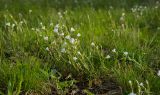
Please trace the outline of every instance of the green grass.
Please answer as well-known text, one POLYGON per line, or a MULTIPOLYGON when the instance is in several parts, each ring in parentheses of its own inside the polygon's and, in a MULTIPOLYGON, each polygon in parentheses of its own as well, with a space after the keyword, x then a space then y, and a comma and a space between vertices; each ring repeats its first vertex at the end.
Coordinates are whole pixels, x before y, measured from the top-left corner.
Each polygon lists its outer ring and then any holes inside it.
POLYGON ((64 95, 78 91, 79 94, 85 93, 88 95, 111 93, 109 95, 115 92, 119 95, 127 95, 132 92, 136 93, 138 95, 160 95, 160 76, 158 76, 158 72, 160 69, 160 17, 160 4, 154 0, 141 1, 137 0, 87 0, 89 1, 79 0, 77 4, 75 0, 43 0, 37 1, 33 0, 27 1, 29 0, 1 0, 0 3, 0 95, 49 95, 54 94, 64 95), (99 89, 90 90, 95 87, 103 88, 104 90, 99 89))

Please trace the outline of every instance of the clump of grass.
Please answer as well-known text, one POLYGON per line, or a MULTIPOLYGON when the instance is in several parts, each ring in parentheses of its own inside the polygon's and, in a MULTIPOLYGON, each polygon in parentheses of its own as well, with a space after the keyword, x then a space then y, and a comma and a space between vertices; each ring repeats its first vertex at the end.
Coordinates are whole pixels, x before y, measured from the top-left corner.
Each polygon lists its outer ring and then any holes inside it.
MULTIPOLYGON (((145 94, 147 95, 160 93, 160 87, 159 72, 160 68, 159 61, 159 46, 160 48, 159 29, 160 25, 158 17, 160 13, 159 9, 160 5, 157 1, 152 5, 132 5, 134 6, 129 8, 130 2, 126 1, 117 6, 110 6, 110 8, 101 7, 97 8, 96 4, 102 4, 107 1, 100 2, 95 0, 85 1, 76 1, 81 5, 72 10, 72 8, 76 2, 66 1, 67 8, 65 9, 58 10, 57 7, 62 8, 66 7, 63 1, 54 1, 50 4, 50 0, 43 2, 43 0, 35 6, 30 3, 35 1, 24 1, 29 3, 24 6, 21 11, 18 5, 22 2, 16 1, 19 3, 6 1, 6 4, 12 3, 12 6, 4 7, 0 15, 0 67, 0 94, 6 94, 10 95, 15 94, 17 95, 22 94, 63 94, 83 92, 84 93, 93 94, 91 88, 103 86, 103 82, 112 79, 116 84, 122 88, 121 93, 132 95, 141 95, 145 94), (84 80, 87 84, 86 87, 82 87, 82 89, 75 84, 83 82, 84 80), (49 6, 53 4, 57 4, 54 9, 49 6), (119 6, 126 6, 123 9, 119 6), (89 2, 90 6, 86 6, 89 2), (37 5, 41 6, 43 7, 37 7, 37 5), (84 4, 84 8, 81 4, 84 4)), ((119 3, 116 1, 115 5, 119 3)), ((135 4, 139 2, 136 0, 135 4)), ((102 93, 106 94, 107 92, 102 93)))

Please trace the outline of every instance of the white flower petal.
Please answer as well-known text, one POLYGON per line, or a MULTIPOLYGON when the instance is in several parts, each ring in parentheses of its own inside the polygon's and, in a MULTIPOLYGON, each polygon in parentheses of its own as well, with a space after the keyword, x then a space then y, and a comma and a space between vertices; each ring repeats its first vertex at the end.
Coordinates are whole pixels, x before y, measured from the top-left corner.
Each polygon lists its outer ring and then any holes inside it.
POLYGON ((73 60, 76 61, 77 59, 77 57, 73 57, 73 60))
POLYGON ((75 30, 72 26, 71 28, 71 32, 74 32, 75 30))
POLYGON ((110 55, 108 55, 104 58, 109 59, 111 58, 110 55))
POLYGON ((127 95, 137 95, 133 92, 132 92, 127 95))
POLYGON ((44 40, 48 41, 48 37, 44 37, 44 40))
POLYGON ((114 49, 111 51, 115 53, 116 51, 116 49, 114 49))
POLYGON ((78 32, 77 37, 80 37, 82 35, 79 33, 78 32))

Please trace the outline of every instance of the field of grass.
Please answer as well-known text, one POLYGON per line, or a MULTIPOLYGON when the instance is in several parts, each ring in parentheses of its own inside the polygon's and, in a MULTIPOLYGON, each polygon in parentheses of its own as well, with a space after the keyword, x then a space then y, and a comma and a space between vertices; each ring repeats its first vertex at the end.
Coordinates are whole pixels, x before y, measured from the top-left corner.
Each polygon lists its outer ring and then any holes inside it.
POLYGON ((0 95, 160 95, 160 1, 156 0, 0 0, 0 95))

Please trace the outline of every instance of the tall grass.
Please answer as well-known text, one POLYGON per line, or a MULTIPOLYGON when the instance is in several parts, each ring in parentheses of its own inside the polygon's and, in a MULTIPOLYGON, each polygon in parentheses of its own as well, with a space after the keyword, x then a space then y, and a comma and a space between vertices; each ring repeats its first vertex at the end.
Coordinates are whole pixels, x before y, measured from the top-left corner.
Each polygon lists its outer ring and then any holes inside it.
POLYGON ((98 0, 79 1, 67 0, 69 1, 43 0, 37 2, 33 0, 27 1, 1 0, 0 19, 0 85, 0 94, 16 95, 23 94, 29 95, 36 94, 44 95, 57 94, 64 95, 81 89, 83 93, 96 94, 90 89, 96 86, 103 87, 104 82, 111 80, 122 90, 120 94, 130 94, 131 95, 135 93, 138 95, 156 95, 160 94, 160 81, 158 72, 160 67, 159 63, 160 49, 160 41, 159 37, 160 33, 160 10, 159 12, 160 5, 158 2, 152 1, 143 3, 137 0, 136 1, 130 0, 131 1, 120 0, 124 2, 105 0, 96 1, 98 0), (87 85, 82 90, 77 83, 82 83, 87 81, 87 85))

